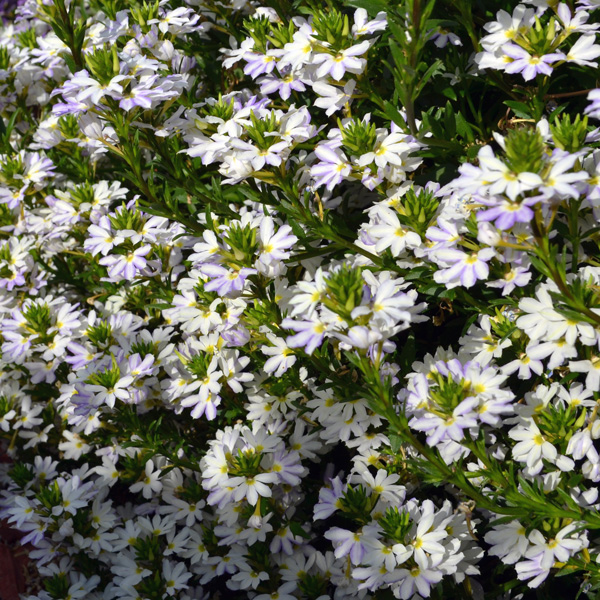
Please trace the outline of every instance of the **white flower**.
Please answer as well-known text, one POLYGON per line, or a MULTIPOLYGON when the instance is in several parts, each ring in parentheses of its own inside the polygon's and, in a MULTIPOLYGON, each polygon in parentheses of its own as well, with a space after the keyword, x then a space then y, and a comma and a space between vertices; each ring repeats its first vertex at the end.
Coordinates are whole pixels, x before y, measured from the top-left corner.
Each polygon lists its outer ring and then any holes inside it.
POLYGON ((315 102, 315 106, 326 109, 326 115, 330 116, 335 112, 342 109, 346 104, 351 102, 353 93, 356 86, 356 81, 351 79, 341 88, 330 85, 319 80, 313 84, 313 91, 320 96, 315 102))
POLYGON ((600 56, 600 45, 595 44, 596 36, 595 34, 593 35, 584 35, 579 38, 568 52, 566 56, 566 61, 575 63, 582 66, 598 67, 598 63, 593 61, 600 56))
POLYGON ((186 589, 188 588, 187 581, 192 577, 192 573, 188 572, 184 562, 172 562, 163 558, 162 569, 163 580, 165 581, 166 592, 169 597, 173 596, 176 590, 186 589))
POLYGON ((153 494, 157 494, 162 490, 163 486, 162 482, 158 481, 161 473, 160 469, 154 471, 154 462, 149 458, 146 463, 143 478, 139 481, 131 485, 129 489, 133 494, 142 491, 143 498, 150 499, 153 494))
POLYGON ((263 345, 260 349, 262 353, 271 357, 265 362, 264 369, 266 373, 272 374, 276 377, 281 377, 296 361, 296 357, 293 352, 286 343, 285 339, 276 336, 272 334, 267 334, 267 337, 274 346, 267 346, 263 345))
POLYGON ((523 557, 530 545, 525 528, 520 522, 515 520, 495 527, 485 535, 485 542, 491 545, 490 555, 499 557, 507 564, 513 564, 523 557))
POLYGON ((400 223, 397 212, 385 206, 380 206, 375 214, 378 216, 378 222, 367 229, 368 235, 375 240, 375 249, 378 254, 382 253, 385 249, 389 248, 393 256, 396 257, 408 248, 413 249, 419 247, 422 243, 420 235, 415 232, 411 231, 400 223))
POLYGON ((530 473, 534 475, 539 473, 543 467, 542 459, 554 463, 558 455, 556 448, 546 440, 533 420, 528 420, 526 424, 515 427, 509 431, 508 436, 518 442, 512 449, 513 458, 518 461, 526 463, 530 473))

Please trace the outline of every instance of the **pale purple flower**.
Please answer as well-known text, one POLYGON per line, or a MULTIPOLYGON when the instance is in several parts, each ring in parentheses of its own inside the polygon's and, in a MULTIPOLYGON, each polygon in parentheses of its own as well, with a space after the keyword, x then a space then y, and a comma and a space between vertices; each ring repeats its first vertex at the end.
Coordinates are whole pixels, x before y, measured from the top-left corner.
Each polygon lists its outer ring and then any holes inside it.
POLYGON ((322 81, 316 81, 313 85, 313 91, 320 96, 315 101, 315 106, 326 110, 326 115, 330 116, 335 112, 341 109, 352 101, 352 95, 356 86, 356 81, 351 79, 341 88, 328 84, 322 81))
POLYGON ((378 330, 371 330, 365 326, 353 326, 348 330, 347 335, 337 332, 333 333, 335 337, 352 348, 356 348, 367 349, 381 340, 383 336, 378 330))
POLYGON ((550 75, 552 71, 551 63, 562 60, 566 57, 561 53, 552 53, 540 56, 530 54, 523 48, 513 43, 509 43, 502 46, 502 52, 514 60, 505 66, 505 72, 512 74, 521 73, 526 81, 532 80, 539 74, 550 75))
POLYGON ((518 580, 528 580, 528 586, 532 588, 536 588, 547 578, 550 573, 550 567, 547 567, 542 564, 543 558, 541 554, 529 560, 519 562, 515 566, 517 573, 518 580))
POLYGON ((225 341, 228 347, 240 347, 246 345, 249 341, 251 337, 250 333, 243 325, 238 325, 230 329, 223 331, 221 334, 222 339, 225 341))
POLYGON ((405 569, 400 569, 394 572, 394 579, 398 578, 402 583, 395 587, 395 596, 403 600, 408 600, 414 597, 417 592, 421 597, 426 598, 430 596, 431 587, 440 582, 443 576, 443 572, 439 570, 429 569, 426 564, 413 567, 411 570, 405 569))
POLYGON ((542 180, 539 175, 531 172, 523 172, 515 173, 503 162, 495 156, 491 146, 484 146, 478 153, 480 168, 476 167, 467 163, 460 167, 461 177, 455 182, 469 186, 471 192, 486 195, 494 195, 505 194, 513 201, 522 193, 533 189, 542 184, 542 180))
POLYGON ((358 74, 362 72, 366 64, 366 59, 357 57, 367 52, 370 46, 370 41, 363 41, 363 42, 339 52, 334 55, 326 53, 319 53, 313 58, 313 63, 319 65, 316 72, 316 77, 322 78, 329 74, 334 80, 339 81, 342 79, 347 71, 351 73, 358 74))
POLYGON ((343 483, 338 475, 330 480, 330 486, 320 487, 318 501, 314 507, 314 513, 313 520, 317 520, 326 519, 336 512, 339 508, 339 500, 343 497, 348 485, 343 483))
POLYGON ((260 90, 262 94, 269 95, 278 92, 280 97, 284 100, 288 100, 290 98, 292 91, 296 91, 301 92, 306 90, 306 86, 300 78, 296 78, 293 72, 291 72, 279 77, 271 73, 262 78, 259 82, 261 86, 260 90))
POLYGON ((519 202, 513 201, 501 197, 497 199, 487 200, 482 200, 482 203, 490 205, 490 208, 478 212, 477 217, 478 221, 493 221, 496 228, 500 230, 507 230, 513 227, 517 223, 528 223, 534 218, 534 211, 529 207, 539 202, 539 198, 526 198, 519 202))
POLYGON ((438 271, 433 275, 436 282, 445 284, 450 288, 460 285, 468 288, 473 286, 477 280, 486 279, 489 273, 489 267, 487 262, 493 258, 495 254, 494 248, 486 248, 481 250, 476 253, 467 253, 457 248, 443 248, 435 252, 435 259, 453 265, 448 268, 438 271))
POLYGON ((459 37, 455 34, 447 30, 440 27, 437 31, 433 31, 431 36, 430 41, 433 41, 435 46, 438 48, 442 48, 446 47, 449 42, 452 45, 458 46, 462 46, 462 42, 459 37))
POLYGON ((579 198, 580 192, 573 184, 577 182, 583 182, 589 178, 588 173, 584 171, 574 172, 568 172, 581 157, 583 153, 570 153, 556 149, 553 154, 553 158, 556 159, 552 164, 550 171, 544 178, 544 185, 539 188, 547 200, 557 196, 568 196, 572 198, 579 198))
POLYGON ((585 109, 585 113, 594 118, 600 118, 600 89, 593 89, 588 95, 586 99, 592 103, 585 109))
POLYGON ((110 255, 104 257, 99 260, 99 263, 108 267, 108 274, 111 279, 122 278, 126 280, 132 280, 137 276, 138 272, 144 269, 148 263, 144 257, 153 249, 150 245, 144 245, 137 249, 126 254, 110 255))
POLYGON ((160 85, 155 86, 159 77, 157 74, 144 79, 139 83, 131 88, 123 97, 119 103, 119 107, 126 111, 128 111, 135 107, 140 107, 144 109, 150 109, 158 103, 167 99, 176 97, 179 94, 175 91, 166 91, 160 87, 160 85))
POLYGON ((20 205, 20 203, 24 200, 25 196, 28 186, 26 185, 18 189, 12 189, 7 186, 0 187, 0 204, 7 204, 9 209, 13 209, 20 205))
POLYGON ((361 538, 361 534, 336 527, 332 527, 323 536, 333 542, 335 550, 335 557, 339 559, 349 555, 352 564, 357 565, 361 563, 367 549, 361 538))
POLYGON ((104 96, 108 96, 117 99, 121 99, 123 89, 120 82, 128 78, 123 75, 118 75, 112 78, 109 83, 103 84, 89 76, 88 72, 84 70, 76 73, 73 76, 63 87, 63 91, 77 91, 76 97, 79 102, 89 99, 94 105, 98 105, 104 96))
POLYGON ((471 397, 464 400, 453 410, 452 415, 445 417, 430 413, 426 413, 423 417, 415 417, 409 422, 410 427, 418 431, 426 432, 427 436, 427 445, 434 446, 440 442, 449 439, 459 442, 464 438, 464 430, 470 428, 477 427, 478 423, 475 412, 478 406, 479 402, 475 397, 471 397))
POLYGON ((111 388, 108 388, 103 385, 87 384, 86 390, 94 393, 94 402, 95 406, 99 406, 105 404, 113 409, 117 398, 126 403, 130 398, 130 393, 128 390, 134 380, 134 379, 131 375, 121 377, 111 388))
POLYGON ((256 269, 249 268, 233 269, 229 269, 221 265, 208 263, 201 266, 200 271, 205 275, 213 279, 204 285, 205 291, 215 291, 221 296, 233 295, 242 291, 246 280, 248 276, 257 272, 256 269))
POLYGON ((270 217, 264 217, 260 225, 258 239, 260 248, 259 253, 259 261, 267 265, 275 261, 280 261, 289 258, 290 254, 289 249, 297 242, 298 238, 292 234, 292 228, 288 225, 284 225, 279 228, 277 232, 274 231, 274 220, 270 217))
POLYGON ((298 332, 297 334, 287 338, 286 343, 291 348, 303 347, 307 354, 311 354, 323 342, 324 335, 328 328, 328 325, 320 320, 314 315, 313 320, 301 321, 297 321, 287 318, 282 321, 281 326, 286 329, 291 329, 298 332))
POLYGON ((352 168, 349 163, 347 158, 341 150, 332 148, 324 144, 322 144, 315 149, 316 156, 322 161, 312 166, 310 173, 315 179, 315 186, 325 185, 327 189, 331 191, 336 185, 340 183, 352 172, 352 168))
POLYGON ((25 267, 17 269, 13 267, 10 275, 6 277, 0 277, 0 287, 6 288, 8 291, 12 291, 16 287, 24 285, 26 284, 25 273, 29 270, 25 267))
POLYGON ((119 245, 124 241, 124 237, 117 234, 113 234, 111 230, 111 225, 108 217, 104 215, 100 219, 97 225, 91 224, 88 229, 89 238, 84 241, 84 249, 94 255, 101 253, 104 257, 110 252, 115 245, 119 245))
POLYGON ((384 11, 378 12, 374 20, 368 21, 368 12, 363 8, 358 8, 354 14, 354 23, 351 30, 354 38, 355 38, 374 33, 374 32, 384 30, 387 26, 387 16, 384 11))
POLYGON ((600 56, 600 45, 595 44, 596 34, 584 35, 579 38, 567 53, 565 61, 572 62, 581 66, 587 66, 597 68, 598 64, 593 60, 600 56))
POLYGON ((281 141, 271 145, 267 148, 261 149, 248 142, 237 140, 233 140, 231 146, 241 151, 239 157, 242 160, 250 162, 254 171, 260 171, 265 165, 275 166, 279 166, 282 162, 289 146, 287 142, 281 141))
POLYGON ((513 267, 505 274, 503 278, 498 280, 486 283, 488 287, 499 288, 502 290, 502 296, 508 295, 517 287, 523 287, 531 280, 532 275, 527 268, 521 267, 513 267))
POLYGON ((186 398, 181 401, 181 406, 188 407, 194 406, 190 414, 192 418, 199 419, 202 415, 206 416, 207 420, 213 420, 217 414, 217 408, 221 402, 221 397, 215 393, 209 392, 206 394, 195 394, 186 398))
POLYGON ((14 331, 10 331, 4 330, 2 334, 4 340, 2 346, 2 353, 4 357, 10 361, 19 362, 21 357, 25 357, 31 346, 30 338, 22 336, 22 335, 14 331))
POLYGON ((452 247, 455 242, 461 238, 456 225, 451 221, 447 220, 440 216, 437 221, 437 226, 432 226, 427 229, 426 234, 426 238, 446 247, 452 247))
POLYGON ((90 103, 80 101, 75 98, 66 98, 64 103, 56 103, 52 108, 53 114, 60 116, 69 115, 67 114, 78 115, 86 112, 92 107, 90 103))
POLYGON ((245 54, 243 58, 248 62, 244 67, 244 73, 250 76, 254 79, 261 75, 271 73, 276 65, 276 60, 274 56, 267 55, 250 52, 245 54))

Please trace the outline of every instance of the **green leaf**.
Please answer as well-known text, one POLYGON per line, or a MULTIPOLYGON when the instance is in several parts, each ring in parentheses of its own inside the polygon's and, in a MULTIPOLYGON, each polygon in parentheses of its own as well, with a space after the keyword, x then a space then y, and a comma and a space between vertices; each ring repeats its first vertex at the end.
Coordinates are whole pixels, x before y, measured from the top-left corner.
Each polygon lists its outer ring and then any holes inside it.
POLYGON ((508 101, 504 101, 504 104, 510 108, 511 108, 515 115, 519 118, 524 118, 528 119, 532 118, 530 112, 528 105, 522 102, 514 101, 510 100, 508 101))
MULTIPOLYGON (((413 93, 413 100, 415 100, 420 94, 422 90, 429 80, 431 78, 437 74, 445 70, 445 67, 443 62, 440 58, 433 62, 429 67, 422 76, 413 93)), ((420 63, 419 68, 424 64, 426 63, 420 63)))
POLYGON ((458 100, 457 99, 456 93, 452 87, 447 87, 442 90, 442 94, 446 97, 454 101, 458 100))
POLYGON ((404 129, 407 129, 407 124, 405 120, 397 108, 389 101, 384 101, 384 107, 385 113, 395 124, 404 129))
POLYGON ((466 120, 462 113, 458 112, 455 115, 456 125, 458 134, 464 139, 470 142, 473 142, 475 138, 472 127, 466 120))
POLYGON ((448 101, 445 108, 444 113, 444 126, 446 131, 446 135, 448 139, 453 139, 456 135, 456 126, 455 113, 449 101, 448 101))
POLYGON ((290 529, 293 534, 302 537, 306 539, 310 539, 311 537, 302 527, 298 522, 294 521, 293 521, 289 523, 289 525, 290 529))
POLYGON ((358 8, 363 8, 372 16, 376 15, 379 12, 388 10, 388 4, 386 0, 348 0, 343 4, 350 6, 358 8))
POLYGON ((403 441, 401 437, 399 435, 395 434, 389 434, 388 437, 390 444, 392 452, 397 453, 400 449, 402 445, 403 441))

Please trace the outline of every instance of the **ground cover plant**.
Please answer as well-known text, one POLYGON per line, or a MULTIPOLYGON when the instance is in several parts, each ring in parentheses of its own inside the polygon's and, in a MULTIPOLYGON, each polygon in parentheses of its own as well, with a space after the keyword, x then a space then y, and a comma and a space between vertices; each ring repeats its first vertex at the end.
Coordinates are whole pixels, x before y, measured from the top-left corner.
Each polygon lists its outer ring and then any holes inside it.
POLYGON ((0 464, 0 516, 22 533, 43 587, 30 590, 29 600, 252 599, 256 600, 597 598, 600 594, 600 417, 600 176, 599 1, 507 0, 295 0, 23 0, 5 3, 0 40, 0 446, 13 462, 0 464))

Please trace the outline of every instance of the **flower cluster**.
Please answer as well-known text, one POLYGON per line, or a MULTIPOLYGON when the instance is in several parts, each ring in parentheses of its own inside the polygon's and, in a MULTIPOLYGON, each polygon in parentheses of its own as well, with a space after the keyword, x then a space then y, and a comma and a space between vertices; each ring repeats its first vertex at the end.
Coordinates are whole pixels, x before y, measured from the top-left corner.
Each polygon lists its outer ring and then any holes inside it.
POLYGON ((417 0, 326 3, 192 0, 181 2, 25 0, 7 8, 0 38, 0 451, 0 518, 19 531, 42 587, 28 590, 27 600, 199 600, 230 597, 257 600, 528 598, 536 587, 563 598, 593 598, 600 586, 599 410, 600 394, 600 130, 600 90, 596 89, 598 2, 498 1, 491 12, 480 3, 417 0))

